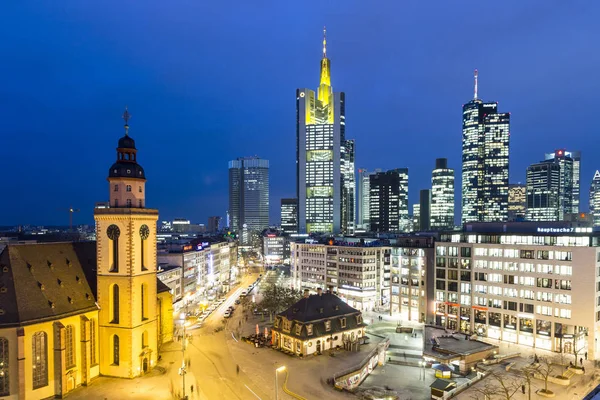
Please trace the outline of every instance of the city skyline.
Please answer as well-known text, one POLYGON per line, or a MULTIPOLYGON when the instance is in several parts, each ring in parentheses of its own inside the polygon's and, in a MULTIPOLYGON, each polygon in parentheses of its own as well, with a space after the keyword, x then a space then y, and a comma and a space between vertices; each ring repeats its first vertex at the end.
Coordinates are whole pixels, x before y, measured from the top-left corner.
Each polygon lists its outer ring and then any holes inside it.
MULTIPOLYGON (((294 88, 314 86, 318 73, 320 30, 328 25, 328 55, 332 63, 332 86, 342 88, 348 95, 348 137, 356 139, 356 168, 377 169, 409 168, 411 175, 410 205, 418 202, 419 190, 430 187, 431 162, 443 156, 457 171, 460 164, 460 106, 471 97, 473 68, 479 68, 479 92, 483 98, 500 102, 499 109, 512 111, 509 183, 525 182, 526 167, 540 159, 539 155, 558 148, 583 149, 581 185, 587 189, 598 166, 592 163, 599 146, 590 140, 596 128, 584 117, 590 114, 598 81, 572 78, 588 75, 600 65, 600 58, 588 40, 597 30, 590 17, 599 6, 559 7, 541 12, 537 7, 516 4, 509 10, 496 10, 490 17, 485 4, 474 20, 468 7, 440 7, 423 13, 419 5, 410 10, 416 17, 399 24, 390 17, 402 8, 388 3, 373 11, 365 5, 349 5, 350 19, 339 18, 335 6, 323 6, 325 13, 314 17, 305 7, 291 6, 269 10, 265 18, 279 16, 283 23, 274 38, 269 27, 243 20, 238 29, 226 29, 251 10, 244 6, 223 17, 216 5, 173 11, 151 2, 141 15, 133 5, 122 5, 122 12, 116 12, 117 3, 108 2, 104 8, 74 3, 69 7, 40 6, 35 13, 20 4, 8 5, 1 31, 13 40, 0 45, 8 61, 0 69, 8 78, 0 88, 5 113, 1 128, 6 135, 3 157, 7 165, 19 165, 19 173, 5 173, 5 185, 17 191, 0 202, 5 212, 2 225, 30 224, 67 225, 68 213, 57 211, 71 207, 83 210, 75 216, 74 223, 92 223, 92 204, 104 198, 101 188, 79 189, 89 180, 102 179, 109 157, 98 149, 114 146, 111 139, 121 131, 120 112, 128 104, 132 114, 131 132, 145 152, 140 161, 151 179, 148 190, 154 203, 148 206, 161 209, 161 220, 182 217, 205 224, 209 216, 224 215, 227 208, 227 173, 224 162, 244 154, 260 154, 271 161, 272 169, 270 223, 278 222, 280 197, 294 197, 294 88), (459 47, 466 34, 484 27, 490 30, 491 44, 504 43, 504 49, 493 48, 498 57, 490 59, 486 45, 477 52, 459 47), (169 27, 164 37, 148 37, 144 23, 131 27, 126 20, 134 14, 149 25, 169 27), (249 106, 248 98, 265 87, 268 101, 249 106), (65 171, 62 161, 74 158, 87 165, 65 171), (427 118, 427 103, 435 98, 437 118, 427 118), (196 37, 199 41, 192 48, 180 37, 196 37), (441 21, 434 31, 423 19, 441 21), (417 149, 397 157, 398 148, 417 149), (57 178, 40 181, 40 171, 57 178), (556 67, 556 54, 566 54, 560 65, 556 67), (34 76, 26 64, 40 67, 34 76), (39 192, 52 194, 39 203, 39 192), (558 25, 564 28, 559 34, 551 28, 558 25), (247 70, 236 73, 242 61, 247 70), (444 32, 444 40, 432 40, 444 32), (577 106, 571 101, 576 92, 577 106), (26 152, 11 151, 26 147, 26 152), (367 74, 378 79, 364 79, 367 74)), ((588 205, 587 190, 583 189, 582 210, 588 205)), ((460 210, 460 193, 456 194, 456 210, 460 210)))

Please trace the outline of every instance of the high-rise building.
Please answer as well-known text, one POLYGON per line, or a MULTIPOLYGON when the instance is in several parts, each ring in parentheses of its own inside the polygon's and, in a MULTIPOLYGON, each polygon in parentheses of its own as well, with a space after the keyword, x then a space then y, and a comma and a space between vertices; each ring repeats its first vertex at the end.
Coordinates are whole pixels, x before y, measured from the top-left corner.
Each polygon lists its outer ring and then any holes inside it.
POLYGON ((357 220, 357 227, 364 229, 370 229, 370 217, 369 215, 370 211, 369 207, 370 201, 370 172, 365 169, 359 169, 358 172, 357 197, 357 201, 356 202, 358 211, 357 220))
POLYGON ((591 183, 590 189, 589 200, 589 210, 592 217, 594 226, 600 226, 600 171, 597 170, 595 173, 591 183))
POLYGON ((436 166, 432 173, 431 211, 431 217, 430 228, 435 229, 454 228, 454 170, 447 167, 447 158, 440 158, 436 160, 436 166))
POLYGON ((564 162, 566 156, 572 160, 571 174, 565 171, 564 177, 561 172, 561 182, 566 182, 564 184, 567 197, 566 202, 564 201, 561 203, 567 206, 570 204, 570 209, 565 208, 563 213, 572 213, 577 214, 580 210, 580 195, 581 191, 580 186, 580 173, 581 151, 568 151, 565 149, 559 149, 552 153, 545 153, 545 160, 557 160, 559 163, 564 162), (570 184, 572 188, 566 186, 570 184))
POLYGON ((475 70, 475 85, 474 98, 463 106, 462 168, 462 223, 477 221, 485 222, 506 221, 508 212, 509 139, 510 123, 510 113, 498 113, 497 102, 485 102, 478 98, 477 70, 475 70))
POLYGON ((237 234, 241 244, 245 245, 250 244, 251 234, 259 234, 269 226, 269 164, 268 160, 252 157, 235 159, 229 162, 229 212, 231 220, 230 229, 237 234))
POLYGON ((520 184, 509 184, 508 201, 508 221, 514 222, 515 221, 524 220, 526 212, 527 206, 526 185, 520 184))
POLYGON ((281 228, 283 233, 290 234, 297 233, 298 229, 297 217, 298 213, 298 204, 297 199, 293 198, 281 198, 281 228))
POLYGON ((208 224, 207 229, 209 233, 215 233, 219 231, 220 229, 220 222, 222 218, 221 216, 210 216, 208 219, 208 224))
POLYGON ((526 219, 530 221, 558 221, 560 205, 559 201, 560 181, 560 166, 559 164, 549 160, 530 165, 527 169, 527 202, 526 219))
POLYGON ((423 231, 427 231, 431 229, 431 201, 432 193, 430 189, 421 189, 420 192, 420 204, 419 209, 420 215, 419 219, 420 223, 419 229, 423 231))
POLYGON ((414 203, 413 206, 412 220, 413 224, 412 231, 419 231, 420 229, 420 203, 414 203))
POLYGON ((297 187, 298 209, 298 232, 303 233, 346 233, 354 229, 354 185, 354 142, 345 140, 345 93, 332 91, 330 71, 330 62, 326 53, 326 40, 324 36, 323 43, 323 55, 320 65, 320 84, 317 92, 306 88, 296 90, 297 113, 297 187))
POLYGON ((402 222, 408 220, 408 168, 400 168, 384 172, 378 172, 370 175, 370 214, 369 218, 370 224, 370 231, 375 232, 400 232, 404 230, 402 222))

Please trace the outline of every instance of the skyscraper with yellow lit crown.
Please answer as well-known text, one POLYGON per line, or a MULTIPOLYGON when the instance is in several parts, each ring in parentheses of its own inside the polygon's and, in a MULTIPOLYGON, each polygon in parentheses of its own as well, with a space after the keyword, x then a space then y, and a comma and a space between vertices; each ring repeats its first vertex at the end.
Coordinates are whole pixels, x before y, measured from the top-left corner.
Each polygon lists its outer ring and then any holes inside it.
POLYGON ((306 88, 296 90, 297 117, 297 187, 298 209, 298 233, 353 233, 355 217, 355 182, 354 159, 354 140, 345 140, 345 94, 341 92, 334 92, 331 83, 331 63, 327 55, 326 31, 324 30, 322 58, 320 64, 320 82, 317 92, 306 88))

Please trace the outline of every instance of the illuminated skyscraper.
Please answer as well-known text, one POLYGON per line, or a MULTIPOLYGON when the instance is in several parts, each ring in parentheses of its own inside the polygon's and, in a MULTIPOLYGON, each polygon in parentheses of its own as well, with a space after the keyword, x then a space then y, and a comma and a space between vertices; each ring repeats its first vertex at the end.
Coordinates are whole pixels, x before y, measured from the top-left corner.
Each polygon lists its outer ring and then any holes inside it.
POLYGON ((525 217, 527 206, 526 185, 520 184, 509 184, 508 201, 508 221, 516 221, 523 220, 525 217))
POLYGON ((296 198, 281 198, 281 228, 284 233, 289 234, 297 233, 297 218, 298 212, 297 207, 298 203, 296 198))
POLYGON ((378 172, 370 175, 370 231, 375 232, 401 232, 405 230, 409 222, 408 213, 408 168, 400 168, 384 172, 378 172))
POLYGON ((559 200, 560 182, 560 165, 553 161, 550 160, 530 165, 527 169, 527 202, 526 219, 530 221, 555 221, 559 220, 559 214, 560 204, 559 200))
POLYGON ((358 209, 357 227, 367 230, 371 229, 370 228, 370 176, 374 173, 381 172, 381 169, 377 169, 373 172, 370 172, 365 169, 358 169, 358 178, 357 187, 358 191, 356 204, 358 209))
POLYGON ((229 213, 231 221, 230 229, 238 235, 241 244, 245 245, 249 244, 252 233, 260 233, 269 226, 269 164, 268 160, 252 157, 247 158, 239 158, 229 162, 229 213))
POLYGON ((497 113, 497 102, 483 102, 478 96, 477 70, 475 70, 475 85, 474 98, 463 106, 462 169, 462 223, 477 221, 485 222, 506 221, 508 209, 509 142, 510 120, 510 113, 497 113))
POLYGON ((593 218, 594 226, 600 226, 600 171, 597 170, 595 173, 591 183, 590 189, 589 202, 589 211, 593 218))
POLYGON ((330 71, 330 62, 326 53, 326 40, 324 36, 323 43, 323 55, 320 65, 320 84, 317 92, 306 88, 296 90, 297 110, 297 187, 298 209, 298 233, 353 233, 355 214, 354 195, 355 190, 354 171, 354 142, 345 139, 345 93, 332 91, 330 71))
POLYGON ((431 217, 431 221, 430 225, 431 229, 445 229, 454 227, 454 170, 447 167, 447 158, 436 159, 436 166, 432 173, 431 209, 430 211, 431 217))
POLYGON ((568 151, 565 149, 559 149, 552 153, 545 153, 545 160, 553 160, 559 164, 561 169, 561 186, 559 196, 561 207, 559 219, 563 219, 565 214, 573 213, 575 214, 579 213, 580 207, 580 171, 581 151, 568 151))

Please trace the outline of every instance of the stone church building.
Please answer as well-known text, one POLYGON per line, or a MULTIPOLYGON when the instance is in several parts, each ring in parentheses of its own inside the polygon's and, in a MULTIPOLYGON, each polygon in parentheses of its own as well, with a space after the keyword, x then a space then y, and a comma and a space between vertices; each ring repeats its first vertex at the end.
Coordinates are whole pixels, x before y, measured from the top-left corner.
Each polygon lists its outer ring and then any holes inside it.
POLYGON ((86 385, 98 375, 133 378, 148 372, 156 365, 160 344, 172 340, 173 319, 171 294, 168 287, 157 280, 156 237, 158 210, 146 208, 144 170, 137 162, 137 151, 134 140, 128 136, 128 112, 125 111, 125 135, 118 142, 116 162, 111 166, 108 176, 110 206, 94 209, 97 242, 26 244, 8 245, 0 255, 0 399, 28 399, 61 398, 80 385, 86 385))

